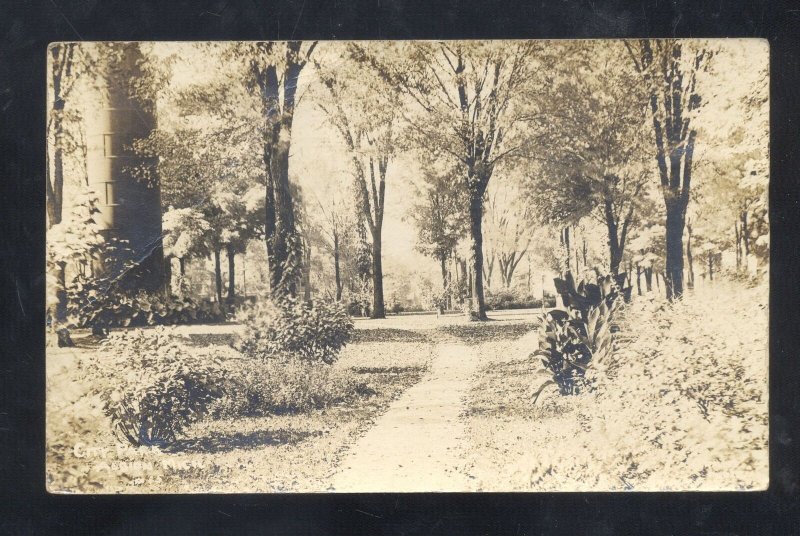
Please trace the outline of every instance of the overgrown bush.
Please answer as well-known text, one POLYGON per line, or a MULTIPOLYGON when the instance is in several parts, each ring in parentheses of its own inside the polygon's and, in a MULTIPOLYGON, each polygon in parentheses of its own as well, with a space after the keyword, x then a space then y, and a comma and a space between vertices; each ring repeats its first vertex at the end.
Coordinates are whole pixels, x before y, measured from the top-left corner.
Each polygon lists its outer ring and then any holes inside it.
MULTIPOLYGON (((626 336, 615 341, 613 358, 605 363, 597 377, 607 384, 571 402, 569 413, 544 418, 530 429, 530 436, 546 447, 536 457, 530 457, 531 471, 523 470, 525 490, 552 491, 569 487, 578 491, 634 489, 638 491, 695 490, 705 491, 763 489, 768 485, 769 468, 768 353, 769 293, 766 281, 754 288, 723 280, 712 285, 700 286, 671 303, 659 297, 645 296, 618 310, 614 318, 626 336)), ((546 406, 557 407, 559 401, 550 400, 546 406)), ((499 442, 504 448, 514 449, 515 445, 499 442)))
POLYGON ((223 395, 224 370, 219 357, 208 351, 183 345, 175 334, 163 328, 157 328, 149 331, 137 330, 111 334, 102 344, 102 349, 112 357, 100 365, 96 389, 103 401, 103 411, 112 421, 115 434, 122 440, 136 446, 168 447, 187 426, 207 413, 210 403, 223 395))
POLYGON ((352 334, 353 324, 345 309, 339 303, 318 301, 310 304, 294 298, 284 298, 280 300, 263 300, 251 306, 244 307, 236 317, 244 326, 244 332, 236 339, 235 347, 248 356, 262 359, 269 358, 293 356, 306 361, 330 364, 334 362, 352 334))
MULTIPOLYGON (((502 289, 500 290, 487 292, 485 301, 487 310, 508 310, 519 309, 542 308, 542 299, 533 295, 513 289, 502 289)), ((545 307, 555 307, 555 297, 551 294, 545 292, 545 307)))
POLYGON ((357 380, 352 372, 293 357, 257 359, 244 358, 237 363, 226 381, 226 395, 215 404, 214 414, 230 416, 296 413, 326 407, 351 400, 358 396, 372 393, 365 383, 357 380))
POLYGON ((585 374, 592 361, 598 362, 610 352, 612 340, 611 333, 611 318, 614 307, 602 303, 589 309, 586 321, 581 317, 579 311, 572 309, 565 313, 553 312, 547 314, 544 320, 539 349, 532 354, 541 357, 543 365, 552 375, 552 380, 541 386, 537 392, 536 397, 546 386, 555 383, 562 395, 578 394, 587 386, 585 374))
POLYGON ((158 293, 149 293, 145 292, 129 293, 108 288, 108 283, 102 280, 92 281, 78 281, 68 289, 68 316, 73 327, 90 327, 94 329, 103 329, 115 327, 132 327, 208 323, 217 323, 226 320, 226 313, 219 303, 208 300, 195 300, 188 297, 168 296, 158 293))
POLYGON ((567 307, 567 311, 552 311, 544 318, 539 341, 539 349, 530 355, 542 357, 542 363, 553 378, 541 385, 534 395, 534 401, 547 386, 555 384, 562 395, 578 394, 587 387, 586 373, 591 363, 601 361, 612 351, 612 319, 622 297, 630 297, 631 287, 623 287, 624 278, 598 274, 595 284, 584 280, 576 287, 569 271, 565 280, 555 279, 556 287, 567 307))

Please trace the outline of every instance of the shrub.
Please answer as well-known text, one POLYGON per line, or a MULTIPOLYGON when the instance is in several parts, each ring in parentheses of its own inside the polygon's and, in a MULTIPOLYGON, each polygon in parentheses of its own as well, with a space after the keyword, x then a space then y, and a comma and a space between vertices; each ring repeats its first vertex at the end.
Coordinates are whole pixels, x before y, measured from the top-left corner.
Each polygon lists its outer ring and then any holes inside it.
POLYGON ((266 358, 291 356, 312 362, 333 363, 350 338, 354 326, 344 308, 336 302, 316 302, 309 304, 294 298, 284 298, 279 301, 275 300, 265 300, 242 309, 236 318, 244 325, 244 333, 237 338, 234 346, 248 356, 262 359, 266 358))
POLYGON ((107 288, 102 281, 84 281, 75 283, 68 291, 69 306, 68 313, 71 325, 75 327, 91 327, 97 330, 115 327, 130 327, 223 322, 227 317, 220 304, 209 300, 198 301, 188 297, 168 296, 158 293, 128 293, 107 288))
MULTIPOLYGON (((592 361, 600 361, 610 352, 612 340, 611 333, 611 315, 614 308, 602 304, 589 309, 587 321, 582 319, 578 310, 572 309, 567 312, 550 312, 545 318, 540 343, 540 348, 531 355, 541 356, 544 367, 552 374, 552 382, 558 386, 562 395, 578 394, 586 387, 585 374, 592 361)), ((537 391, 537 396, 550 383, 546 383, 537 391)))
POLYGON ((538 349, 531 356, 541 356, 544 367, 553 377, 541 385, 534 395, 534 401, 548 385, 556 384, 562 395, 578 394, 587 387, 586 372, 591 363, 601 361, 612 351, 612 317, 619 304, 619 297, 630 296, 630 286, 622 290, 612 276, 598 276, 596 284, 582 281, 576 289, 570 273, 565 280, 556 279, 556 286, 568 307, 568 311, 553 311, 547 314, 543 322, 538 349))
MULTIPOLYGON (((542 304, 541 298, 515 289, 502 289, 497 291, 487 292, 485 301, 487 310, 501 310, 518 309, 541 308, 542 304)), ((545 307, 555 307, 555 300, 553 295, 545 292, 545 307)))
POLYGON ((357 396, 372 393, 365 383, 357 381, 351 372, 293 357, 263 359, 245 359, 238 363, 228 379, 225 397, 215 404, 214 414, 232 416, 295 413, 326 407, 351 400, 357 396))
POLYGON ((224 372, 219 358, 208 352, 185 346, 171 333, 162 327, 148 332, 140 330, 112 334, 102 343, 102 349, 115 357, 102 366, 97 390, 103 401, 103 411, 112 421, 115 435, 135 446, 168 446, 188 425, 205 415, 211 402, 221 397, 224 372))

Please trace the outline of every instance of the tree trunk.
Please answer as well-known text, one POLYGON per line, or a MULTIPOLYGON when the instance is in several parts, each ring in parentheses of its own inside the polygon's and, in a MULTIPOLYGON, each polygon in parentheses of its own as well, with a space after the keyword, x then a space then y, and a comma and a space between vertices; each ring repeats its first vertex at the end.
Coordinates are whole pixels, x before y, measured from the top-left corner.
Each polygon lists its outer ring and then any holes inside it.
POLYGON ((269 264, 271 292, 275 295, 296 296, 302 261, 301 245, 297 232, 289 179, 289 157, 298 78, 305 64, 300 57, 301 41, 288 41, 286 45, 285 63, 280 77, 275 64, 269 64, 257 73, 262 99, 262 110, 266 127, 263 155, 267 176, 266 211, 266 242, 269 264), (281 82, 284 90, 281 95, 281 82))
POLYGON ((647 267, 644 272, 645 274, 646 291, 649 292, 647 293, 652 292, 652 279, 653 271, 652 267, 647 267))
POLYGON ((612 199, 607 195, 604 201, 605 223, 606 221, 609 251, 609 266, 612 274, 617 274, 623 257, 623 252, 620 245, 617 220, 614 218, 612 199))
POLYGON ((220 257, 221 249, 215 249, 214 252, 215 275, 216 298, 218 303, 222 303, 222 281, 221 266, 220 257))
POLYGON ((304 243, 304 256, 302 269, 303 273, 303 288, 304 300, 306 303, 310 303, 312 298, 311 291, 311 247, 306 240, 304 243))
POLYGON ((528 261, 527 282, 527 291, 530 296, 531 294, 532 289, 531 284, 531 259, 529 255, 528 257, 528 261))
POLYGON ((67 303, 66 280, 66 262, 59 262, 56 266, 56 271, 55 275, 57 282, 55 311, 52 325, 53 330, 58 334, 58 346, 74 346, 68 332, 65 327, 67 322, 67 303))
POLYGON ((471 300, 473 295, 472 275, 466 259, 461 259, 461 270, 462 284, 464 285, 466 293, 466 298, 471 300))
POLYGON ((272 165, 275 211, 275 223, 274 234, 272 238, 272 256, 270 260, 271 286, 273 293, 280 295, 296 296, 301 266, 301 245, 296 231, 294 210, 292 201, 288 174, 289 152, 289 142, 281 140, 273 150, 272 165))
POLYGON ((458 296, 458 301, 459 305, 463 305, 464 301, 464 288, 465 274, 464 261, 454 254, 454 259, 456 280, 458 296))
MULTIPOLYGON (((494 269, 495 261, 495 252, 493 251, 491 256, 489 257, 489 261, 486 266, 484 270, 484 276, 486 283, 487 288, 490 289, 492 288, 491 282, 494 269)), ((500 266, 501 270, 501 278, 502 276, 502 262, 500 266)))
MULTIPOLYGON (((455 251, 450 251, 450 257, 453 261, 450 267, 450 285, 453 287, 450 293, 451 298, 454 298, 458 301, 459 305, 461 302, 461 282, 458 273, 458 260, 455 251)), ((454 304, 452 299, 450 301, 451 308, 454 304)))
POLYGON ((173 258, 170 256, 165 256, 163 260, 164 262, 164 293, 167 297, 172 294, 172 262, 173 258))
POLYGON ((487 320, 488 318, 486 314, 483 281, 483 256, 482 247, 483 243, 482 228, 482 224, 483 200, 482 195, 472 193, 470 201, 470 221, 471 249, 473 277, 471 278, 474 284, 474 295, 471 302, 470 313, 470 317, 479 320, 487 320))
POLYGON ((227 254, 228 264, 228 273, 229 277, 227 298, 228 302, 233 303, 235 300, 235 255, 234 248, 230 245, 228 245, 226 250, 227 254))
MULTIPOLYGON (((46 209, 49 229, 60 223, 62 218, 63 182, 63 157, 60 143, 56 141, 53 158, 52 183, 50 175, 47 177, 46 190, 46 209)), ((51 318, 52 328, 58 335, 58 346, 74 346, 66 328, 67 318, 66 263, 59 263, 55 268, 55 275, 58 287, 55 294, 55 307, 51 318)), ((63 101, 56 93, 56 103, 54 107, 56 111, 53 116, 53 133, 56 140, 59 138, 62 128, 60 112, 63 108, 63 101)), ((46 173, 50 174, 49 165, 46 173)))
POLYGON ((692 234, 692 228, 689 224, 687 227, 687 239, 686 254, 688 266, 687 289, 694 289, 694 280, 693 259, 691 246, 692 234))
POLYGON ((505 284, 506 288, 510 288, 513 280, 513 275, 515 272, 517 267, 521 261, 527 253, 527 249, 523 253, 518 256, 516 252, 512 254, 511 258, 507 262, 505 270, 505 284))
POLYGON ((741 269, 742 259, 742 251, 741 236, 739 230, 739 223, 740 222, 736 221, 734 226, 735 238, 735 255, 736 267, 737 271, 741 269))
POLYGON ((383 289, 382 259, 380 230, 373 235, 372 258, 373 264, 373 302, 371 318, 376 319, 385 318, 385 309, 383 289))
POLYGON ((179 276, 178 285, 176 291, 177 295, 183 295, 185 290, 186 284, 185 276, 186 274, 185 259, 182 257, 178 258, 178 262, 179 276))
POLYGON ((747 211, 743 211, 741 215, 742 224, 741 235, 743 243, 744 248, 744 252, 745 266, 747 266, 747 259, 750 253, 749 235, 748 222, 747 211))
POLYGON ((709 281, 713 281, 713 256, 710 252, 708 255, 708 267, 709 281))
POLYGON ((585 237, 582 237, 582 248, 583 264, 584 268, 588 268, 587 253, 587 245, 585 237))
POLYGON ((637 293, 640 297, 642 295, 641 284, 641 277, 642 271, 640 266, 638 262, 636 264, 636 279, 637 293))
MULTIPOLYGON (((62 218, 63 204, 63 185, 64 181, 63 158, 63 151, 58 143, 54 149, 53 158, 53 181, 51 194, 47 196, 46 200, 49 228, 61 222, 62 218)), ((59 134, 62 128, 60 119, 54 119, 54 131, 59 134)))
POLYGON ((341 301, 342 293, 342 284, 340 264, 340 259, 339 240, 338 233, 334 231, 334 246, 333 250, 334 264, 335 277, 336 293, 336 300, 337 302, 341 301))
POLYGON ((449 285, 447 263, 447 258, 444 254, 440 258, 440 264, 442 279, 442 285, 444 301, 444 308, 449 308, 449 294, 448 289, 449 285))
POLYGON ((501 282, 501 287, 507 287, 507 277, 508 260, 505 254, 502 254, 498 260, 501 282))
POLYGON ((565 266, 565 273, 571 271, 571 256, 570 237, 569 226, 563 228, 562 233, 562 244, 564 247, 566 253, 565 266))
POLYGON ((680 199, 670 201, 667 205, 665 279, 666 295, 669 300, 680 299, 683 293, 683 245, 682 238, 685 221, 685 205, 680 199))

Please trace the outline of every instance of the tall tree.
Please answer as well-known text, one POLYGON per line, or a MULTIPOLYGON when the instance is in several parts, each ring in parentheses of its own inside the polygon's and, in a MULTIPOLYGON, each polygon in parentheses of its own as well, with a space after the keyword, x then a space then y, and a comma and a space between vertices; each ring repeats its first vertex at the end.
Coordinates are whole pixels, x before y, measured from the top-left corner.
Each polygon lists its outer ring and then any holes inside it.
MULTIPOLYGON (((177 259, 179 264, 178 293, 183 293, 185 289, 185 264, 188 259, 198 256, 204 256, 208 253, 207 236, 211 230, 210 225, 201 211, 194 208, 179 208, 169 207, 163 216, 163 236, 162 241, 166 262, 171 266, 172 259, 177 259)), ((171 285, 172 273, 171 269, 167 271, 170 276, 166 284, 171 285)))
POLYGON ((223 284, 222 280, 221 253, 226 251, 228 264, 228 299, 233 301, 235 294, 235 256, 244 252, 248 241, 263 238, 265 213, 263 187, 265 172, 260 158, 253 158, 253 152, 258 150, 251 136, 243 134, 229 125, 207 128, 198 117, 208 120, 208 114, 197 100, 197 93, 189 92, 179 96, 177 108, 188 115, 136 143, 137 152, 145 156, 158 156, 158 171, 164 215, 164 245, 167 255, 177 258, 182 265, 190 257, 212 255, 215 263, 215 279, 218 299, 222 299, 223 284), (188 228, 198 217, 207 223, 202 239, 191 242, 196 247, 189 247, 185 239, 197 235, 197 230, 188 228))
POLYGON ((422 172, 423 178, 420 184, 416 186, 419 201, 412 207, 412 217, 417 227, 418 235, 417 250, 439 262, 441 271, 443 292, 448 298, 447 307, 451 306, 452 285, 449 267, 449 262, 453 256, 458 242, 467 233, 467 223, 465 206, 467 202, 466 193, 461 182, 453 176, 458 174, 457 167, 442 171, 437 168, 435 162, 427 161, 422 172))
MULTIPOLYGON (((45 187, 48 228, 60 222, 64 203, 65 161, 72 156, 78 167, 83 167, 81 180, 73 180, 72 186, 78 188, 86 183, 86 147, 81 98, 91 92, 96 99, 102 85, 102 79, 121 75, 112 68, 122 52, 121 45, 116 43, 54 43, 48 47, 48 115, 47 122, 48 152, 47 179, 45 187)), ((142 66, 148 79, 139 81, 141 86, 139 90, 152 93, 157 83, 153 76, 152 65, 142 66)))
POLYGON ((335 68, 327 67, 321 62, 316 62, 316 70, 329 98, 318 103, 340 134, 349 155, 358 194, 358 205, 372 241, 372 278, 373 300, 371 314, 372 318, 385 318, 385 308, 383 288, 382 243, 387 172, 389 165, 396 153, 399 140, 398 110, 399 104, 396 97, 379 77, 361 61, 350 57, 339 57, 337 61, 331 63, 335 68))
POLYGON ((289 166, 293 121, 302 93, 298 91, 301 75, 316 47, 318 42, 304 43, 299 41, 270 42, 216 43, 203 45, 208 55, 216 60, 214 79, 182 91, 182 104, 186 113, 199 113, 216 120, 210 128, 222 143, 229 143, 226 138, 232 136, 241 138, 248 147, 254 143, 260 146, 258 152, 264 174, 257 180, 263 180, 264 196, 265 241, 267 253, 271 292, 277 296, 296 295, 302 272, 302 239, 298 232, 289 176, 289 166))
POLYGON ((475 320, 486 320, 483 273, 484 264, 482 223, 484 195, 496 168, 515 155, 529 139, 522 135, 524 123, 530 119, 530 109, 523 100, 531 97, 522 90, 536 80, 536 70, 545 60, 544 55, 533 59, 538 45, 529 41, 509 42, 417 42, 402 44, 397 54, 373 55, 366 46, 354 47, 354 56, 372 65, 409 99, 410 107, 406 117, 418 146, 431 151, 433 156, 452 159, 462 167, 459 179, 467 190, 471 245, 471 277, 473 292, 470 315, 475 320))
POLYGON ((618 60, 626 53, 622 47, 589 43, 572 44, 564 61, 557 66, 554 84, 546 94, 547 110, 550 119, 543 130, 546 134, 530 157, 536 162, 535 171, 525 180, 528 195, 544 221, 567 226, 589 216, 606 228, 609 269, 617 274, 624 255, 627 241, 641 205, 649 202, 648 187, 652 159, 644 136, 647 126, 646 93, 637 82, 637 75, 618 60), (592 76, 575 76, 590 71, 592 76))
POLYGON ((501 280, 504 287, 510 288, 516 268, 526 256, 530 247, 533 235, 532 208, 530 204, 522 202, 517 189, 499 184, 494 191, 490 191, 487 203, 487 209, 484 216, 484 224, 487 229, 486 235, 490 260, 489 269, 493 270, 492 264, 496 260, 501 280))
POLYGON ((340 201, 334 199, 327 208, 317 199, 318 208, 322 217, 316 228, 319 234, 323 238, 324 247, 329 251, 333 263, 334 287, 334 297, 337 302, 341 301, 344 288, 344 280, 342 275, 344 243, 346 239, 347 225, 346 216, 340 201))
POLYGON ((289 178, 289 160, 293 122, 297 98, 298 81, 301 73, 316 46, 316 41, 304 47, 302 41, 289 41, 285 43, 269 42, 254 43, 249 60, 250 74, 260 97, 261 112, 264 125, 263 159, 267 177, 267 184, 265 196, 266 244, 269 261, 271 291, 276 295, 296 295, 302 267, 302 243, 297 231, 289 178))
POLYGON ((693 212, 698 237, 711 240, 722 249, 734 252, 737 268, 748 267, 752 269, 756 259, 760 265, 768 261, 769 251, 769 229, 767 204, 769 173, 769 93, 767 63, 762 63, 762 69, 753 69, 757 64, 752 46, 737 47, 730 45, 716 56, 714 76, 726 76, 729 70, 737 73, 735 83, 725 81, 723 87, 731 88, 711 102, 705 116, 722 117, 710 128, 703 128, 701 135, 707 140, 702 159, 695 166, 696 186, 692 191, 689 212, 693 212))
POLYGON ((666 210, 666 248, 665 271, 668 299, 679 299, 683 293, 683 236, 687 207, 690 197, 695 146, 698 132, 692 120, 703 103, 697 82, 698 74, 706 70, 713 53, 707 46, 696 46, 676 39, 656 40, 643 39, 638 41, 624 41, 629 55, 649 95, 648 101, 652 119, 655 152, 662 193, 666 210))
MULTIPOLYGON (((55 43, 48 48, 48 118, 47 128, 48 144, 45 189, 46 210, 48 230, 61 223, 64 204, 65 171, 64 167, 65 155, 80 147, 85 151, 85 140, 76 139, 74 126, 80 122, 81 116, 76 106, 67 106, 80 76, 90 70, 95 62, 85 47, 78 43, 55 43)), ((58 329, 66 322, 66 310, 67 304, 65 262, 58 262, 51 265, 53 272, 49 277, 56 281, 51 287, 53 296, 48 298, 52 305, 51 320, 54 329, 58 329)), ((59 343, 64 345, 68 344, 67 336, 63 336, 59 343)), ((78 133, 83 131, 78 127, 78 133)))

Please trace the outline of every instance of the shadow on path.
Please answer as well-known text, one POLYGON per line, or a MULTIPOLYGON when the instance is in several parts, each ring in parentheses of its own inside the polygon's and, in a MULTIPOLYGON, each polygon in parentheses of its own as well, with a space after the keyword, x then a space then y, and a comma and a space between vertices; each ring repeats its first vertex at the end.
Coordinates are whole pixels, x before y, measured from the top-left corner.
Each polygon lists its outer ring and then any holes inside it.
POLYGON ((429 337, 422 333, 406 329, 392 328, 376 328, 358 329, 354 330, 350 343, 356 343, 383 342, 429 342, 429 337))
POLYGON ((532 330, 538 327, 538 320, 529 322, 521 323, 489 322, 475 322, 467 324, 442 326, 436 328, 436 331, 445 335, 457 338, 460 342, 468 344, 474 344, 497 340, 514 340, 527 334, 532 330))
POLYGON ((310 436, 318 435, 318 433, 289 430, 260 430, 248 433, 235 433, 213 432, 206 436, 198 438, 181 439, 172 444, 167 452, 196 453, 204 453, 227 452, 238 449, 247 450, 265 446, 284 445, 296 445, 310 436))

